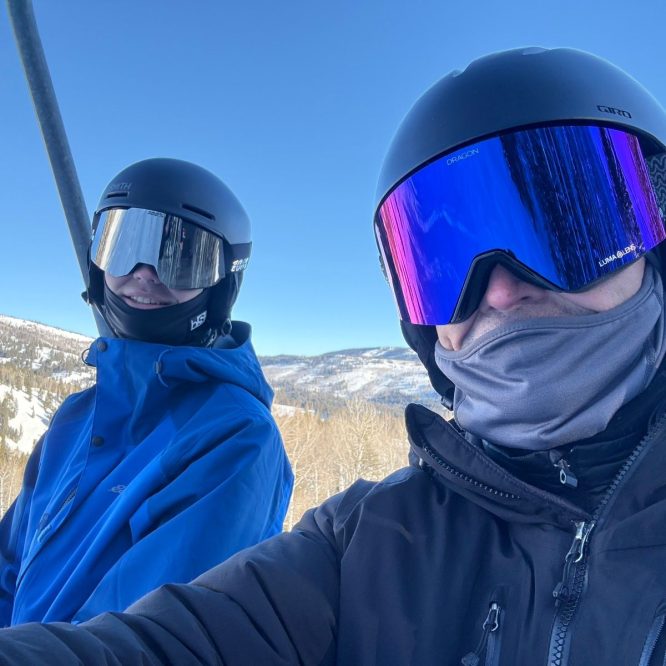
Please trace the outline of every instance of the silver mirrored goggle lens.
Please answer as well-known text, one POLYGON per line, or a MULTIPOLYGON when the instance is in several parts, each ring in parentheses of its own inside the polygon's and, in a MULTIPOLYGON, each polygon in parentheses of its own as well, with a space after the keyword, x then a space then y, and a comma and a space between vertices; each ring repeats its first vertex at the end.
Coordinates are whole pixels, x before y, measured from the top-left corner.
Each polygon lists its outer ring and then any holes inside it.
POLYGON ((147 264, 154 267, 161 282, 171 289, 198 289, 212 286, 225 276, 224 253, 224 242, 220 237, 182 218, 160 212, 136 208, 122 209, 103 210, 96 222, 91 248, 91 260, 100 269, 114 276, 128 275, 138 264, 147 264))

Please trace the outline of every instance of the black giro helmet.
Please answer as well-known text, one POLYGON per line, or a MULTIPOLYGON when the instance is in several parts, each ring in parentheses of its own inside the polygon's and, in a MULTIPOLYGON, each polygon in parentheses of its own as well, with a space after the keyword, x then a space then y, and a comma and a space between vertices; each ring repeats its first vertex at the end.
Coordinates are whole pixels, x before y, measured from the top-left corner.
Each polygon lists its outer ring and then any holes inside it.
MULTIPOLYGON (((217 282, 206 290, 207 328, 218 331, 226 327, 241 284, 243 271, 247 264, 251 247, 250 221, 243 207, 228 187, 212 173, 190 162, 168 158, 151 158, 132 164, 116 175, 104 190, 94 214, 92 227, 94 244, 95 233, 104 215, 113 209, 134 209, 159 212, 183 221, 192 229, 198 227, 222 239, 224 258, 217 282)), ((89 282, 87 300, 99 309, 109 324, 105 314, 103 273, 92 259, 89 251, 89 282)))
MULTIPOLYGON (((605 60, 585 52, 567 48, 547 49, 530 47, 498 52, 475 60, 462 71, 453 71, 437 82, 416 101, 399 126, 382 165, 375 201, 376 215, 384 200, 402 181, 439 156, 480 140, 511 130, 549 124, 587 122, 624 129, 647 138, 666 151, 666 112, 645 88, 623 71, 605 60)), ((437 337, 435 327, 401 322, 403 336, 427 368, 431 382, 447 404, 451 402, 453 385, 437 366, 434 359, 434 348, 437 337)), ((666 174, 659 174, 662 185, 666 174)))

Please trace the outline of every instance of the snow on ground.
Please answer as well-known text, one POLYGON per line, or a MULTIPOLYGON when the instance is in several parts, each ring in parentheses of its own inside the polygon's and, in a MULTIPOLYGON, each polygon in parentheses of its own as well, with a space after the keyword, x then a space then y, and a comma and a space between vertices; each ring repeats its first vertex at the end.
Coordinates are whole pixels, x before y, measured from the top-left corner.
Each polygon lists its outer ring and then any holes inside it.
POLYGON ((68 373, 65 371, 59 371, 52 374, 53 379, 60 381, 67 384, 72 384, 74 383, 79 384, 94 381, 95 376, 94 369, 92 368, 78 372, 72 372, 68 373))
POLYGON ((303 408, 298 408, 294 406, 278 404, 274 404, 272 407, 272 412, 274 416, 281 417, 289 417, 293 416, 299 412, 303 412, 303 408))
POLYGON ((415 354, 409 350, 397 348, 379 348, 377 349, 350 350, 329 353, 318 357, 311 357, 306 361, 301 357, 262 358, 262 366, 267 378, 275 386, 285 383, 313 392, 329 392, 339 398, 346 398, 356 395, 365 399, 397 403, 413 401, 437 401, 426 372, 415 354))
MULTIPOLYGON (((388 388, 389 385, 395 388, 395 382, 396 376, 413 378, 415 374, 424 375, 423 371, 419 368, 415 368, 413 362, 386 361, 381 359, 372 363, 372 365, 361 366, 342 373, 339 378, 344 380, 348 390, 354 392, 366 389, 368 386, 371 390, 381 386, 388 388)), ((421 383, 425 384, 427 380, 421 383)))
POLYGON ((49 418, 44 409, 40 399, 33 394, 31 398, 25 391, 0 384, 0 400, 2 400, 9 391, 17 403, 17 416, 9 422, 10 427, 17 429, 22 428, 22 434, 17 442, 8 439, 7 444, 12 448, 17 449, 24 453, 31 453, 36 442, 46 429, 48 424, 49 418))
POLYGON ((308 413, 313 414, 316 412, 311 409, 306 409, 299 407, 289 405, 277 404, 273 404, 272 408, 272 412, 273 416, 277 417, 286 418, 295 416, 299 414, 308 413))

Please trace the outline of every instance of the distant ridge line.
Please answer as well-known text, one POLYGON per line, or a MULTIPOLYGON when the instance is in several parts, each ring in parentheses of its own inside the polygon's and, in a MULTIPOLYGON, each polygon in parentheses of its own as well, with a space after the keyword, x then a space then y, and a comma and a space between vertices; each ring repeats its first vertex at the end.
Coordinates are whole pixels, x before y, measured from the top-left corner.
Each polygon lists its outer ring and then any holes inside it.
POLYGON ((81 339, 83 341, 91 342, 94 338, 75 332, 45 323, 32 320, 19 318, 11 315, 0 314, 0 321, 10 325, 19 327, 25 324, 27 324, 46 329, 49 331, 62 335, 71 336, 81 339))

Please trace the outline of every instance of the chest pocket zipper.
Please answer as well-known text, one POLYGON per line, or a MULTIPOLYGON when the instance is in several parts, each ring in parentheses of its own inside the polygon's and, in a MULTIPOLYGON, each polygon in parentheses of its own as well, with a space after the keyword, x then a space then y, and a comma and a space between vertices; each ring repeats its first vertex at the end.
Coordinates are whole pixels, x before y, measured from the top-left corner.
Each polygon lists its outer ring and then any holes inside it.
POLYGON ((462 666, 479 666, 481 663, 481 657, 485 654, 484 666, 496 666, 499 664, 500 650, 500 625, 502 610, 497 602, 491 602, 489 609, 488 614, 483 624, 483 631, 479 643, 474 651, 467 654, 461 660, 462 666))
POLYGON ((651 627, 645 641, 638 666, 661 666, 666 663, 666 637, 663 632, 666 621, 666 611, 661 611, 654 619, 651 627))

